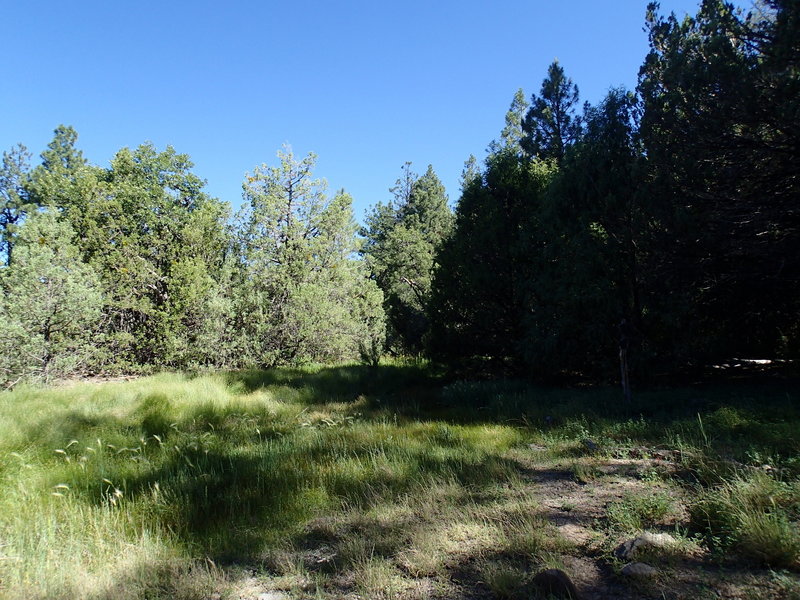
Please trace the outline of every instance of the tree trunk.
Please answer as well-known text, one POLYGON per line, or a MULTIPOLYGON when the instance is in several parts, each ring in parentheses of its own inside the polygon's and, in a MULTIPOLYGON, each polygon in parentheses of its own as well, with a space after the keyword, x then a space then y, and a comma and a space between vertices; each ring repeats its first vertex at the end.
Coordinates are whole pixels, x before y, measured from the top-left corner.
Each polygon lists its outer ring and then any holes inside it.
POLYGON ((621 376, 621 382, 624 398, 627 403, 632 403, 632 393, 629 376, 628 353, 630 345, 630 326, 628 320, 624 319, 620 322, 620 329, 619 352, 621 376))

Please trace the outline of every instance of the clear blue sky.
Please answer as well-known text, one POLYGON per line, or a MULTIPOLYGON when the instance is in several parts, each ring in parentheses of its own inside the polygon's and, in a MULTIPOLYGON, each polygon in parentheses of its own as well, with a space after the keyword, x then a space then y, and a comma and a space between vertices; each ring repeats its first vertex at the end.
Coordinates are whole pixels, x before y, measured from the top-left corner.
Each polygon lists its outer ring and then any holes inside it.
MULTIPOLYGON (((483 159, 487 145, 501 130, 505 113, 516 89, 537 93, 549 63, 556 57, 579 87, 582 101, 597 102, 611 86, 633 87, 648 44, 643 29, 646 0, 565 0, 403 1, 277 2, 137 1, 4 1, 3 6, 5 59, 0 94, 0 150, 21 142, 38 157, 61 122, 76 127, 79 146, 91 163, 106 166, 117 149, 151 140, 160 150, 169 144, 192 157, 197 175, 208 180, 207 192, 236 206, 240 205, 242 176, 260 162, 274 164, 276 151, 287 141, 300 156, 312 150, 319 155, 316 175, 327 178, 332 189, 344 188, 354 196, 356 217, 361 221, 366 207, 390 197, 389 191, 406 160, 420 173, 431 163, 445 185, 452 202, 457 198, 460 171, 470 152, 483 159)), ((662 12, 695 12, 699 0, 662 0, 662 12)))

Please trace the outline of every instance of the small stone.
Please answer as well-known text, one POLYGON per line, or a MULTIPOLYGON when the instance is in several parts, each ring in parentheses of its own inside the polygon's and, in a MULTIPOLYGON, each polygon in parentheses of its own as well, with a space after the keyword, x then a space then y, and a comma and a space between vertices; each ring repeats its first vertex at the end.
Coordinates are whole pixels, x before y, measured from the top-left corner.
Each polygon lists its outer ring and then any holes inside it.
POLYGON ((599 450, 599 446, 592 440, 588 438, 582 439, 582 443, 587 450, 591 452, 596 452, 599 450))
POLYGON ((642 579, 647 579, 655 577, 659 571, 648 564, 639 562, 631 563, 622 568, 621 574, 627 577, 642 579))
POLYGON ((666 533, 654 533, 646 532, 633 539, 623 543, 614 552, 615 557, 621 560, 631 560, 643 550, 652 549, 662 549, 675 546, 677 542, 672 536, 666 533))
POLYGON ((267 592, 259 594, 258 600, 290 600, 290 597, 286 594, 282 592, 278 591, 270 591, 272 592, 267 592))
POLYGON ((213 593, 209 596, 208 600, 220 600, 222 599, 222 595, 219 593, 213 593))
POLYGON ((533 585, 545 594, 558 598, 569 600, 579 600, 579 595, 577 589, 569 577, 562 571, 558 569, 548 569, 537 574, 533 580, 533 585))

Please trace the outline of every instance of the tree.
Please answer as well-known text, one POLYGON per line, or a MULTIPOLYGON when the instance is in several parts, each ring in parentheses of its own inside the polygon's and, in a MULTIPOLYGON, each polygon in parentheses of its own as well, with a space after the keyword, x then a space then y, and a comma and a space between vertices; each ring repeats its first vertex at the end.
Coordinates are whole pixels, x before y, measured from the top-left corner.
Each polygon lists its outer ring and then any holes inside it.
MULTIPOLYGON (((531 369, 545 374, 578 373, 609 381, 617 371, 618 357, 624 381, 628 379, 628 364, 640 364, 643 333, 654 319, 656 301, 649 293, 658 273, 652 258, 652 242, 657 212, 650 199, 646 185, 644 157, 637 131, 639 105, 633 93, 612 89, 599 105, 585 108, 583 136, 567 151, 559 172, 554 178, 543 201, 540 223, 548 235, 543 258, 530 282, 530 293, 536 309, 530 311, 526 324, 527 338, 526 353, 531 369)), ((625 385, 626 396, 630 397, 630 387, 625 385)))
POLYGON ((464 164, 460 179, 460 189, 463 193, 464 189, 473 182, 481 178, 482 174, 476 157, 471 154, 464 164))
POLYGON ((430 164, 425 174, 420 177, 411 172, 410 163, 406 163, 393 191, 396 198, 388 204, 378 203, 366 219, 366 226, 360 230, 365 241, 362 251, 371 274, 384 294, 384 305, 389 325, 389 346, 395 353, 422 353, 429 327, 428 304, 436 250, 449 233, 452 225, 452 213, 448 206, 444 187, 430 164))
POLYGON ((500 141, 495 141, 490 144, 489 152, 494 153, 507 149, 520 155, 523 153, 522 142, 525 132, 523 129, 523 123, 530 106, 525 97, 524 90, 521 88, 516 92, 505 117, 505 126, 501 132, 500 137, 500 141))
POLYGON ((580 121, 575 115, 575 107, 578 102, 579 94, 577 86, 565 74, 557 60, 548 67, 548 74, 542 84, 539 96, 532 95, 530 107, 521 124, 522 133, 521 146, 529 155, 545 159, 554 159, 559 163, 563 158, 567 147, 576 140, 580 133, 580 121))
POLYGON ((52 205, 62 208, 77 202, 82 193, 80 182, 82 176, 86 174, 88 165, 81 151, 76 148, 78 134, 72 126, 59 125, 54 131, 53 138, 40 156, 42 161, 32 172, 28 186, 28 192, 35 203, 40 206, 52 205))
POLYGON ((177 153, 171 146, 160 152, 148 143, 134 149, 122 148, 114 157, 108 170, 88 165, 75 145, 77 135, 73 128, 57 128, 54 139, 42 155, 42 164, 33 171, 30 184, 31 194, 40 204, 56 208, 73 227, 83 260, 91 264, 101 278, 106 292, 105 324, 98 361, 105 355, 105 368, 129 370, 148 365, 186 366, 209 360, 212 351, 194 342, 207 325, 206 318, 218 318, 206 305, 217 293, 218 276, 229 242, 225 224, 228 212, 227 206, 203 193, 204 181, 191 172, 192 164, 187 155, 177 153))
POLYGON ((670 257, 673 294, 685 297, 693 323, 681 343, 688 359, 703 361, 732 355, 797 353, 800 305, 796 282, 800 276, 800 215, 796 201, 800 191, 796 165, 800 162, 800 63, 799 4, 778 0, 763 3, 763 10, 744 15, 726 1, 704 0, 696 16, 679 20, 673 15, 664 18, 657 13, 657 4, 650 4, 647 23, 651 49, 640 72, 639 90, 644 102, 642 133, 656 189, 673 209, 672 241, 663 248, 670 257))
POLYGON ((2 230, 0 234, 0 253, 4 254, 6 267, 12 263, 12 253, 16 229, 27 213, 31 211, 35 205, 30 201, 28 191, 26 187, 29 169, 30 154, 24 146, 20 144, 3 153, 0 174, 0 226, 2 230))
POLYGON ((90 266, 82 262, 77 247, 73 244, 74 233, 68 224, 59 220, 53 210, 31 215, 20 228, 14 263, 0 272, 2 295, 0 301, 0 378, 11 384, 24 378, 49 380, 74 373, 91 355, 93 338, 101 316, 102 294, 98 276, 90 266))
POLYGON ((95 198, 82 214, 88 215, 84 246, 87 256, 101 269, 110 297, 109 317, 114 344, 136 363, 185 365, 187 344, 191 344, 203 313, 197 309, 214 293, 215 282, 228 244, 225 222, 228 212, 227 206, 203 193, 204 181, 191 172, 193 165, 188 155, 177 153, 171 146, 160 152, 150 144, 144 144, 133 150, 122 148, 114 158, 102 184, 106 192, 102 198, 95 198))
POLYGON ((537 222, 542 196, 554 169, 549 162, 523 160, 510 148, 488 156, 484 172, 467 180, 456 208, 453 233, 443 243, 437 255, 430 302, 432 326, 430 348, 434 357, 452 364, 463 364, 475 361, 503 370, 519 370, 522 366, 524 332, 522 328, 527 311, 526 283, 533 274, 539 251, 531 237, 531 232, 538 232, 537 222))
POLYGON ((340 190, 330 201, 327 197, 325 181, 311 178, 316 157, 312 154, 297 161, 289 148, 278 154, 280 164, 274 168, 264 164, 248 174, 243 185, 245 205, 238 218, 238 250, 240 258, 240 279, 236 304, 235 328, 239 330, 240 348, 246 359, 261 366, 316 360, 339 360, 356 357, 372 348, 380 338, 382 323, 374 319, 381 297, 373 282, 366 278, 362 264, 351 257, 357 248, 350 196, 340 190))

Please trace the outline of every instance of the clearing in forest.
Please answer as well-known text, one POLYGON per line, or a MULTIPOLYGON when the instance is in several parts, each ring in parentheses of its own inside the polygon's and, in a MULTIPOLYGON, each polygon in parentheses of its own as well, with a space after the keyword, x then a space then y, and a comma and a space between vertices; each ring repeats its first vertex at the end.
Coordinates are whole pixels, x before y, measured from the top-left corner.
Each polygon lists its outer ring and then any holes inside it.
POLYGON ((444 381, 422 365, 395 364, 372 368, 360 365, 201 375, 164 374, 130 381, 78 384, 47 389, 21 388, 0 395, 0 591, 2 598, 93 599, 175 598, 194 599, 383 598, 546 598, 534 577, 544 569, 557 568, 568 574, 582 598, 796 598, 800 596, 800 407, 788 381, 725 384, 638 393, 632 406, 624 406, 616 389, 549 389, 515 381, 487 382, 444 381))

